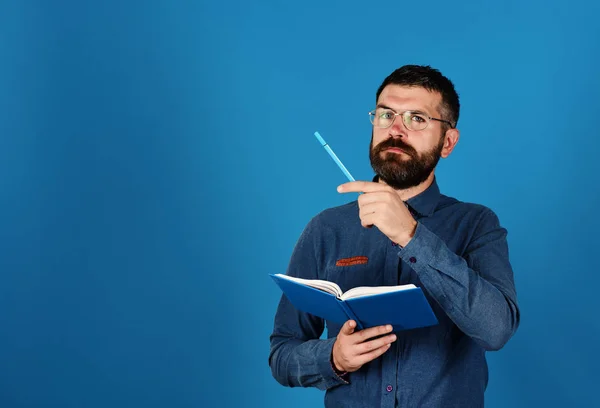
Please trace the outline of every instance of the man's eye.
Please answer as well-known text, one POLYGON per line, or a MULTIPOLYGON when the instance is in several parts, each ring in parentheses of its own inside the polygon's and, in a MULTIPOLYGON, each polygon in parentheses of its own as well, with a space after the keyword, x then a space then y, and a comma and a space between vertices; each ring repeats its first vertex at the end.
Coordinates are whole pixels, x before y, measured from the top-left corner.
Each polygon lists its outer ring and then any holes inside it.
POLYGON ((426 120, 423 116, 419 115, 412 115, 411 120, 415 122, 422 123, 424 123, 426 120))
POLYGON ((380 118, 385 119, 390 119, 394 116, 392 112, 386 111, 381 113, 380 118))

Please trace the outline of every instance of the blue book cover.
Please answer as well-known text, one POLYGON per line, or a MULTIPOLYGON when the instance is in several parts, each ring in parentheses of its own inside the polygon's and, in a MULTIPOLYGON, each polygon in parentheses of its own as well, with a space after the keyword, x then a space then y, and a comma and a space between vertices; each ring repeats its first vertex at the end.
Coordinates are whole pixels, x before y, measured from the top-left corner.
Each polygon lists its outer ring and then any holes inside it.
POLYGON ((343 293, 336 283, 320 280, 310 280, 291 277, 281 274, 270 275, 289 300, 299 310, 341 324, 350 319, 355 320, 359 329, 363 329, 376 326, 390 324, 394 327, 394 331, 398 331, 436 325, 438 321, 421 288, 411 284, 399 286, 365 287, 355 288, 343 293))

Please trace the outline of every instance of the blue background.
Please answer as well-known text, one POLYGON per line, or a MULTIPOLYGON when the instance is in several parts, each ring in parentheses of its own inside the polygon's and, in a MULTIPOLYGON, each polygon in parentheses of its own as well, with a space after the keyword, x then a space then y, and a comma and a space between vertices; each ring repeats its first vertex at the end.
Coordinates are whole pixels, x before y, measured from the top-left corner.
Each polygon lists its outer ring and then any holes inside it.
POLYGON ((356 198, 335 192, 345 178, 312 135, 318 129, 357 179, 372 178, 368 157, 370 129, 367 112, 373 107, 376 89, 385 76, 404 63, 431 64, 453 80, 461 96, 461 138, 454 153, 440 164, 438 177, 443 193, 492 207, 507 228, 522 315, 521 329, 502 351, 489 354, 490 384, 486 395, 488 407, 591 406, 597 398, 600 333, 598 284, 599 179, 596 163, 600 103, 598 3, 590 1, 400 2, 372 3, 355 1, 255 2, 157 1, 119 2, 41 1, 3 2, 0 9, 0 393, 1 407, 148 407, 321 406, 322 392, 311 389, 286 389, 272 380, 267 361, 272 319, 280 293, 267 274, 284 271, 296 239, 309 219, 321 210, 356 198))

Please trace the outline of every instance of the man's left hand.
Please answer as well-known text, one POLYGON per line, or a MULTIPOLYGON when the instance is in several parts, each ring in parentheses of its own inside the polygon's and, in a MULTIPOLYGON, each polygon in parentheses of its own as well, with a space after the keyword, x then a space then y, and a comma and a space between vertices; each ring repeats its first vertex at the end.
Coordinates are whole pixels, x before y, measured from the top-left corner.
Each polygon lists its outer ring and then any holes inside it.
POLYGON ((361 223, 364 227, 369 227, 374 225, 384 234, 394 242, 405 247, 414 235, 417 226, 417 222, 413 217, 405 204, 394 189, 383 184, 373 182, 357 181, 341 184, 338 188, 338 193, 363 192, 358 198, 359 212, 361 223))

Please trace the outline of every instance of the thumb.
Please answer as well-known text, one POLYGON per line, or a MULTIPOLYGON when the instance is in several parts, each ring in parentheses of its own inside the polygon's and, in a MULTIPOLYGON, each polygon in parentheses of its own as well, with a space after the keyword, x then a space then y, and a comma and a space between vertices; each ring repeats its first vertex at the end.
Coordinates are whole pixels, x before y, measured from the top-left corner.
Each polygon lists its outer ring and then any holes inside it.
POLYGON ((344 334, 349 335, 353 333, 356 326, 356 322, 353 320, 349 320, 347 321, 346 321, 341 330, 344 334))

